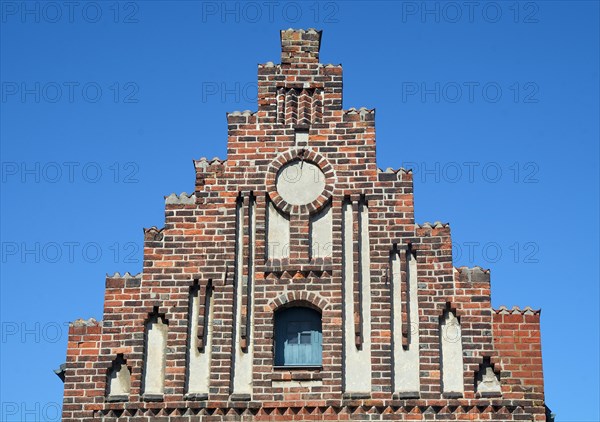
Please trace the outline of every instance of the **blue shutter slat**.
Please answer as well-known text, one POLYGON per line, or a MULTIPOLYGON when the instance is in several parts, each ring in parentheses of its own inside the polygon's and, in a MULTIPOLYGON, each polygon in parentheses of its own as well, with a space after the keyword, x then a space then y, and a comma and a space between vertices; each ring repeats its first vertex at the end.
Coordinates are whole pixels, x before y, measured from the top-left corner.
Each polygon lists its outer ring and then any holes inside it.
POLYGON ((321 363, 321 352, 322 346, 320 340, 319 341, 320 334, 318 331, 314 331, 310 334, 312 334, 312 348, 311 353, 312 361, 320 365, 321 363))

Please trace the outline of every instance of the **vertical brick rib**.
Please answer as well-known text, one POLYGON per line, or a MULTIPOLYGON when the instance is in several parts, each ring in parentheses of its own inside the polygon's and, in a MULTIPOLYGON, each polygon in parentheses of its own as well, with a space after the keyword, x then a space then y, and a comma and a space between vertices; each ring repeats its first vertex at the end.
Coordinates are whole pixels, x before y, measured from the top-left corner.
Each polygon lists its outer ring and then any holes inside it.
POLYGON ((408 262, 410 250, 408 248, 404 251, 401 251, 400 254, 399 259, 401 259, 401 268, 400 299, 402 304, 401 309, 402 331, 402 346, 404 349, 408 348, 408 337, 409 325, 408 308, 407 279, 407 275, 409 270, 408 266, 409 266, 408 262))
POLYGON ((249 213, 250 207, 250 195, 245 195, 243 199, 243 207, 246 211, 243 216, 243 233, 242 237, 243 251, 241 263, 242 267, 241 290, 241 308, 239 325, 240 337, 240 346, 243 351, 247 353, 248 345, 248 283, 249 275, 248 266, 250 254, 250 217, 249 213))
POLYGON ((198 330, 197 334, 198 340, 198 347, 200 351, 203 351, 207 345, 206 343, 208 332, 209 315, 211 311, 210 306, 210 298, 212 294, 212 280, 209 279, 205 285, 200 285, 197 291, 199 307, 198 318, 198 330))
POLYGON ((194 296, 197 296, 199 309, 197 317, 198 318, 197 337, 198 341, 197 345, 199 350, 203 350, 205 346, 205 308, 206 286, 200 284, 196 284, 192 289, 190 297, 190 318, 194 318, 194 310, 191 305, 193 301, 194 296))
POLYGON ((300 96, 298 118, 298 123, 304 125, 310 125, 311 121, 311 94, 308 89, 304 88, 301 92, 300 96))
POLYGON ((284 87, 279 87, 277 90, 277 121, 280 125, 285 123, 286 111, 285 104, 286 106, 286 92, 284 87))
POLYGON ((252 287, 254 272, 254 246, 256 233, 255 222, 256 199, 252 192, 249 195, 247 209, 248 230, 247 261, 246 291, 244 295, 243 301, 245 321, 244 330, 245 335, 244 339, 245 341, 244 348, 246 352, 251 339, 252 302, 253 303, 252 293, 253 291, 252 287))
POLYGON ((229 388, 231 393, 234 388, 234 384, 236 368, 236 355, 237 351, 236 344, 236 339, 239 334, 239 326, 240 322, 237 318, 238 312, 238 296, 240 292, 239 286, 241 285, 243 277, 243 226, 244 218, 243 195, 240 191, 236 200, 235 223, 235 251, 234 278, 232 300, 232 313, 231 336, 230 342, 231 346, 231 364, 229 370, 230 377, 229 382, 229 388))
POLYGON ((361 268, 360 245, 361 240, 360 227, 360 221, 359 202, 355 200, 351 203, 352 208, 353 253, 353 268, 354 272, 353 295, 353 300, 355 336, 355 344, 357 348, 361 348, 363 340, 362 331, 362 314, 361 310, 362 306, 362 297, 361 293, 362 289, 362 280, 360 268, 361 268))
POLYGON ((299 103, 298 98, 298 91, 294 88, 290 88, 286 90, 285 101, 285 124, 289 125, 293 125, 297 124, 298 120, 299 103))

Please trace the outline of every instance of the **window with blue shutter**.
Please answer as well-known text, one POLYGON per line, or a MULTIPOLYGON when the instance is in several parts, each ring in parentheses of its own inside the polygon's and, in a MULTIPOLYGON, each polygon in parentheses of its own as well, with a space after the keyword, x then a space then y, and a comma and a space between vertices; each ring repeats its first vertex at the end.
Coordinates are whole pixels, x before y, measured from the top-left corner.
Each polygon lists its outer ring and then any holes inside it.
POLYGON ((322 326, 320 313, 310 308, 304 307, 292 307, 278 311, 275 315, 275 366, 321 366, 322 362, 322 326))

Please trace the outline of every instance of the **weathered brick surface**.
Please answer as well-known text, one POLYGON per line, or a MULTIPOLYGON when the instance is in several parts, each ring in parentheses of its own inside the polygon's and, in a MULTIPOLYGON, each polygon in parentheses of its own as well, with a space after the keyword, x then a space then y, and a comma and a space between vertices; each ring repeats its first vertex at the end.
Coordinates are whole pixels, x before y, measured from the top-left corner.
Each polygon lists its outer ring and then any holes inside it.
MULTIPOLYGON (((228 159, 195 160, 196 178, 194 194, 166 197, 165 225, 144 230, 144 271, 138 276, 118 275, 107 278, 103 322, 75 323, 69 332, 63 414, 63 421, 98 420, 158 421, 231 420, 545 420, 539 325, 539 312, 492 310, 490 298, 490 273, 479 268, 453 268, 450 227, 442 224, 414 224, 412 173, 403 169, 382 171, 376 167, 375 110, 342 110, 342 67, 319 64, 318 56, 321 34, 315 31, 283 31, 282 36, 282 65, 267 63, 258 67, 258 111, 228 113, 228 159), (372 391, 366 398, 343 395, 342 205, 349 197, 356 205, 362 198, 369 203, 371 314, 371 369, 372 391), (392 306, 389 273, 391 249, 408 245, 417 255, 421 387, 417 398, 401 398, 392 392, 392 306), (289 302, 304 303, 322 311, 323 333, 323 365, 321 370, 277 370, 273 368, 273 311, 289 302), (239 251, 244 256, 243 275, 253 272, 253 309, 245 296, 243 315, 254 319, 254 332, 249 334, 254 346, 253 388, 250 402, 231 396, 236 256, 236 206, 246 208, 255 200, 256 237, 252 240, 246 229, 239 251), (190 290, 196 284, 204 286, 212 282, 214 309, 210 386, 206 400, 186 399, 186 376, 190 290), (299 157, 318 164, 329 179, 324 195, 309 205, 293 206, 284 203, 272 185, 277 168, 291 158, 299 157), (464 395, 452 399, 442 395, 440 384, 440 318, 447 306, 455 312, 461 323, 464 361, 464 395), (168 324, 164 397, 156 402, 142 400, 145 322, 154 309, 164 316, 168 324), (289 258, 266 260, 266 211, 268 200, 291 212, 289 258), (329 201, 333 214, 333 241, 331 257, 310 259, 307 217, 329 201), (112 363, 120 353, 131 371, 131 390, 127 402, 107 402, 107 375, 112 363), (484 359, 489 358, 502 383, 502 395, 482 398, 475 390, 475 377, 484 359), (273 387, 272 383, 289 380, 321 381, 320 387, 273 387), (296 131, 308 130, 308 145, 296 145, 296 131)), ((250 224, 246 213, 244 228, 250 224)), ((355 244, 354 257, 360 253, 355 244)))

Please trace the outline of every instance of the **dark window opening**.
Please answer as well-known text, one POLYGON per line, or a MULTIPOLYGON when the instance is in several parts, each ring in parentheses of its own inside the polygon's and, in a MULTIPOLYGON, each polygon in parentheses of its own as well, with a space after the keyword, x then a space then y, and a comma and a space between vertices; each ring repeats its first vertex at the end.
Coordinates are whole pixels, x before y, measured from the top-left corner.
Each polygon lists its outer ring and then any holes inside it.
POLYGON ((322 366, 322 326, 320 313, 310 308, 304 307, 292 307, 278 311, 275 315, 275 357, 274 362, 275 366, 304 367, 322 366))

